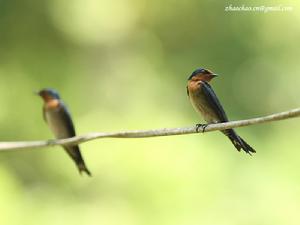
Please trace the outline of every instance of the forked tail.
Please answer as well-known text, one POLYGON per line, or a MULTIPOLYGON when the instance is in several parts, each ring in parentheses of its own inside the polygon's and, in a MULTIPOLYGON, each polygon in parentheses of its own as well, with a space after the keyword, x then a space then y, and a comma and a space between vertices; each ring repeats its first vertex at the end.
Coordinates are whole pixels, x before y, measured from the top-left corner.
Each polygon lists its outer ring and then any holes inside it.
POLYGON ((85 172, 87 175, 92 176, 91 172, 88 170, 84 163, 84 162, 77 164, 77 166, 81 175, 82 172, 85 172))
POLYGON ((70 146, 68 147, 66 146, 64 147, 66 151, 76 164, 77 167, 81 175, 83 171, 84 172, 88 175, 91 176, 91 173, 87 168, 80 152, 80 150, 78 146, 70 146))
POLYGON ((233 129, 230 129, 222 131, 231 141, 237 150, 240 151, 242 149, 247 153, 251 155, 251 153, 256 153, 256 151, 245 141, 239 136, 237 135, 233 129))

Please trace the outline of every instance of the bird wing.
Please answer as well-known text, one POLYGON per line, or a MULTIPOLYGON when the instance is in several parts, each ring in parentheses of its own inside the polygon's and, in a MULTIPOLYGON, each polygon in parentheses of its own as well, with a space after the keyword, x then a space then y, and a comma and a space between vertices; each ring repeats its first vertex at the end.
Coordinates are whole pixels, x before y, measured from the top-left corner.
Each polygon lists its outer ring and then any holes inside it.
POLYGON ((76 135, 75 132, 75 130, 71 116, 66 106, 61 101, 60 106, 59 113, 61 118, 60 119, 61 124, 62 122, 62 126, 65 126, 68 131, 69 137, 72 137, 76 135))
POLYGON ((215 93, 211 87, 207 82, 202 82, 202 86, 201 88, 205 97, 207 102, 214 111, 218 117, 218 118, 220 121, 221 122, 227 122, 228 120, 227 116, 224 110, 215 93))

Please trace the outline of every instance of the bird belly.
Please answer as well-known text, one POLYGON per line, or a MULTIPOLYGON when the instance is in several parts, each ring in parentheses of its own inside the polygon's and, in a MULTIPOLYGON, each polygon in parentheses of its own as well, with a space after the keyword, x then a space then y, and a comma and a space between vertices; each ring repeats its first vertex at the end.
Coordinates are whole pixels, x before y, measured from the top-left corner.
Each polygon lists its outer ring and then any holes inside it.
POLYGON ((70 133, 67 128, 68 127, 64 125, 65 123, 59 112, 59 110, 49 110, 46 112, 46 116, 47 122, 49 126, 55 137, 59 139, 71 137, 70 136, 69 132, 70 133))
POLYGON ((192 105, 197 112, 202 115, 203 118, 206 122, 211 123, 218 123, 219 121, 218 117, 212 108, 211 108, 206 99, 205 96, 200 93, 196 93, 198 94, 190 94, 190 100, 192 105))

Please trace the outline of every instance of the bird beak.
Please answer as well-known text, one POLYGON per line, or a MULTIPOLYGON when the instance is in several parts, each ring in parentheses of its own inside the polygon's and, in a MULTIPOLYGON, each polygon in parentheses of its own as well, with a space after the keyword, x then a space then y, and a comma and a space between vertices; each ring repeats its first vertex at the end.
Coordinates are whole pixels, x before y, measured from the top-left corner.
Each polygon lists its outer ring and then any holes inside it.
POLYGON ((218 74, 211 74, 212 78, 218 77, 218 74))

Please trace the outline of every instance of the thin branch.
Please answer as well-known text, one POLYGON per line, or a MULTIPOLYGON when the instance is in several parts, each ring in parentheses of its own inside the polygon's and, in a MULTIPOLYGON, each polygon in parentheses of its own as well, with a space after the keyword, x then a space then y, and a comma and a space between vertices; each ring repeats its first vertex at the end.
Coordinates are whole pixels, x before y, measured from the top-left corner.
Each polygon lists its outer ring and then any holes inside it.
MULTIPOLYGON (((37 148, 50 146, 63 145, 78 144, 96 139, 105 138, 137 138, 156 137, 163 136, 180 135, 197 133, 196 126, 180 128, 168 128, 148 130, 120 131, 122 132, 101 132, 91 133, 66 139, 53 140, 41 141, 29 141, 7 142, 0 142, 0 151, 22 149, 37 148)), ((252 125, 257 124, 264 123, 292 118, 300 116, 300 108, 295 109, 262 117, 254 118, 245 120, 226 122, 227 123, 210 124, 205 128, 205 132, 209 132, 218 130, 222 130, 252 125)))

